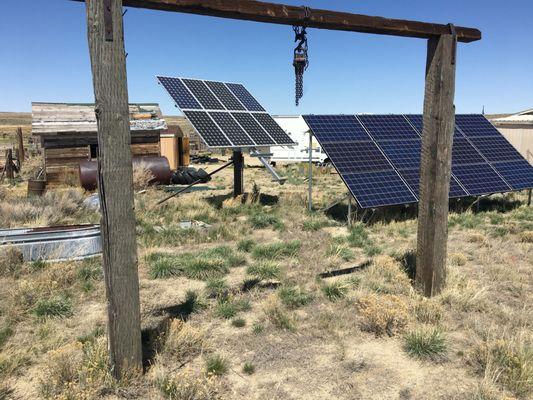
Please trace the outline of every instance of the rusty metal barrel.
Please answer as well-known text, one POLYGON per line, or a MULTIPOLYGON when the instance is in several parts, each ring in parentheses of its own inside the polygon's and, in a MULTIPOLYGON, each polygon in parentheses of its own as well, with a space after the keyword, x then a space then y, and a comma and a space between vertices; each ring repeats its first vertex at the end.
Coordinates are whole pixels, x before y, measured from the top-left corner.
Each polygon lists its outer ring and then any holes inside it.
MULTIPOLYGON (((167 184, 170 182, 171 174, 169 163, 166 157, 159 157, 147 156, 145 157, 134 157, 132 160, 134 168, 142 167, 150 171, 154 177, 150 182, 150 184, 167 184)), ((79 174, 81 186, 86 190, 94 190, 97 186, 97 162, 87 160, 79 163, 79 174)))

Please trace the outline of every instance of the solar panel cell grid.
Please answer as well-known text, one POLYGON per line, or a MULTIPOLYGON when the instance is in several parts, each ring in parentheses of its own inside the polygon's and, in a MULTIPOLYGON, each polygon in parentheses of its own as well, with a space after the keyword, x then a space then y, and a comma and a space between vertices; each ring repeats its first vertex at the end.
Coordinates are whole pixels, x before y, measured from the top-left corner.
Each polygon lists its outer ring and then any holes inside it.
POLYGON ((205 141, 208 146, 215 147, 220 147, 231 146, 231 144, 222 132, 212 120, 206 112, 202 111, 184 111, 184 113, 191 122, 194 127, 200 132, 202 132, 202 137, 205 141))
POLYGON ((178 79, 174 78, 161 77, 157 77, 160 82, 166 90, 174 100, 179 107, 183 109, 202 109, 201 105, 199 104, 188 90, 184 84, 178 79))
POLYGON ((233 94, 226 86, 223 82, 209 81, 205 81, 206 84, 216 96, 226 109, 231 110, 245 110, 245 108, 233 94))
POLYGON ((466 115, 468 114, 457 114, 456 117, 456 124, 463 133, 468 137, 493 136, 500 137, 501 135, 499 131, 482 115, 478 114, 466 115))
POLYGON ((533 188, 533 166, 523 159, 518 161, 506 162, 502 162, 494 163, 493 165, 496 170, 514 190, 520 190, 533 188))
POLYGON ((378 148, 373 142, 337 142, 333 143, 322 143, 323 148, 333 161, 336 168, 341 174, 347 174, 362 171, 376 171, 390 169, 393 168, 378 148))
POLYGON ((519 152, 502 136, 495 136, 491 137, 472 137, 471 140, 474 145, 480 153, 486 157, 490 162, 509 161, 519 160, 523 159, 519 152))
POLYGON ((322 142, 352 141, 359 140, 369 141, 371 139, 354 115, 304 115, 304 119, 308 125, 312 130, 314 135, 322 142))
POLYGON ((294 143, 290 137, 275 121, 270 115, 263 113, 252 113, 253 117, 258 121, 265 131, 267 131, 271 138, 275 140, 275 143, 280 144, 287 144, 289 145, 294 143))
POLYGON ((275 143, 275 142, 264 130, 254 118, 250 114, 246 113, 231 113, 232 115, 250 136, 253 138, 257 145, 267 145, 275 143))
POLYGON ((290 146, 295 144, 289 136, 264 109, 242 84, 182 78, 164 77, 157 77, 165 89, 176 103, 185 113, 191 123, 200 136, 209 147, 253 147, 257 145, 265 146, 286 145, 290 146), (187 113, 194 110, 201 110, 201 113, 187 113))
POLYGON ((265 111, 264 109, 257 101, 248 91, 243 85, 239 84, 231 83, 226 83, 227 86, 231 91, 249 111, 265 111))
POLYGON ((204 82, 199 80, 189 79, 182 79, 185 84, 205 109, 223 110, 224 107, 219 101, 212 93, 204 82))
MULTIPOLYGON (((405 180, 416 195, 419 196, 419 185, 420 177, 418 168, 414 169, 400 170, 400 174, 405 180)), ((452 198, 464 197, 468 195, 459 184, 455 178, 452 175, 450 181, 450 186, 449 197, 452 198)))
POLYGON ((415 140, 388 141, 379 143, 385 154, 397 169, 419 168, 420 162, 421 142, 420 138, 415 140))
MULTIPOLYGON (((408 120, 415 128, 419 133, 421 137, 423 134, 423 115, 417 114, 407 114, 409 115, 405 115, 405 116, 408 120)), ((457 129, 456 125, 454 131, 454 140, 456 139, 455 138, 464 137, 462 133, 457 129)))
POLYGON ((360 121, 374 139, 378 142, 389 140, 414 139, 420 138, 418 134, 402 115, 360 115, 358 117, 360 121))
POLYGON ((457 166, 452 166, 452 172, 471 195, 475 196, 508 191, 511 189, 492 168, 488 163, 481 163, 479 164, 473 164, 457 166))
POLYGON ((463 137, 454 139, 452 150, 452 165, 459 165, 480 163, 484 163, 486 161, 484 159, 475 148, 471 145, 467 139, 463 137))
POLYGON ((209 114, 212 118, 218 125, 226 135, 231 142, 236 145, 248 146, 255 145, 254 141, 250 138, 229 113, 223 112, 209 112, 209 114))
POLYGON ((361 207, 366 208, 384 206, 389 205, 415 203, 417 200, 396 172, 392 170, 387 171, 355 173, 343 175, 343 179, 361 207))

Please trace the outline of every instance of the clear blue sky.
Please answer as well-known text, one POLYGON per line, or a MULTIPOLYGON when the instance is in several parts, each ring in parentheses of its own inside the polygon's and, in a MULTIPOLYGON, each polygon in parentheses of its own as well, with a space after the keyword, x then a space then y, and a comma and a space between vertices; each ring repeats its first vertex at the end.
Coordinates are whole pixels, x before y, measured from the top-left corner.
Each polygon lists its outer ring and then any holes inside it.
MULTIPOLYGON (((127 56, 129 96, 131 102, 159 102, 167 115, 179 113, 162 88, 156 84, 154 75, 184 76, 244 83, 272 114, 321 113, 393 113, 422 112, 426 40, 309 29, 310 66, 305 75, 305 92, 301 107, 293 106, 294 82, 292 63, 293 34, 290 26, 230 20, 176 13, 129 9, 125 17, 125 37, 127 56)), ((533 107, 533 0, 410 0, 321 1, 283 0, 284 3, 391 17, 478 27, 484 36, 480 42, 458 45, 456 102, 457 112, 480 112, 484 104, 487 113, 511 112, 533 107)), ((92 85, 87 42, 84 4, 65 0, 0 0, 0 111, 30 111, 31 101, 74 102, 93 101, 92 85)))

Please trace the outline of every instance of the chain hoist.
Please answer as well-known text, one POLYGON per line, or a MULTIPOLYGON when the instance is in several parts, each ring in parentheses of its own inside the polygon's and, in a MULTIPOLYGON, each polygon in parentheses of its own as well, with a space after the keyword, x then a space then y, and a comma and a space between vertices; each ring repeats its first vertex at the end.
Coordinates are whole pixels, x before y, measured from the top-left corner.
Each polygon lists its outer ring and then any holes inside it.
POLYGON ((294 50, 294 55, 293 64, 295 71, 295 103, 298 107, 299 101, 303 95, 303 75, 309 64, 308 55, 308 47, 306 34, 306 30, 305 26, 294 26, 293 28, 295 35, 295 39, 294 41, 299 43, 294 50))

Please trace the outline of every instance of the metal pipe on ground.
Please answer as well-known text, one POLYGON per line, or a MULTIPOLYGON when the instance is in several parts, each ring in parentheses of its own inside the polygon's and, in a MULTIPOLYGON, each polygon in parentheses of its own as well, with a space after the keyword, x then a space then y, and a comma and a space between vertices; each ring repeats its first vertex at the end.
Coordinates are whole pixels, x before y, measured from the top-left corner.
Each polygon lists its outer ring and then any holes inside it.
MULTIPOLYGON (((166 157, 136 157, 132 159, 134 169, 141 166, 150 171, 155 178, 149 183, 165 184, 169 184, 171 177, 171 171, 169 163, 166 157)), ((79 173, 81 186, 86 190, 94 190, 97 186, 97 172, 98 168, 97 161, 91 161, 87 160, 79 163, 79 173)))

